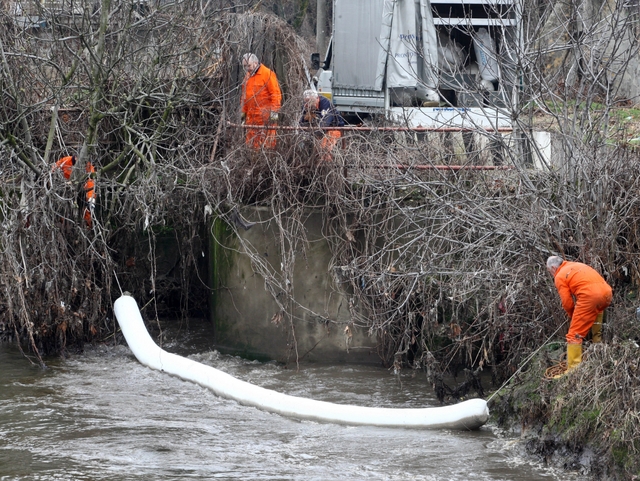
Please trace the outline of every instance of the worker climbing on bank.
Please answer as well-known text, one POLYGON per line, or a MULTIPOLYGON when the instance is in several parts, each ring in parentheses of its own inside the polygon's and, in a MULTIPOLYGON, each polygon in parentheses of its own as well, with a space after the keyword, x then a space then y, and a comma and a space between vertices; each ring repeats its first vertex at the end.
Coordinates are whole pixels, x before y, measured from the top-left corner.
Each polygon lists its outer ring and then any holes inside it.
MULTIPOLYGON (((91 162, 87 162, 85 166, 85 172, 89 175, 83 186, 83 199, 84 203, 83 218, 88 228, 92 228, 93 222, 92 218, 95 207, 96 192, 95 189, 95 169, 91 162)), ((63 176, 66 180, 70 180, 72 175, 73 169, 76 163, 76 157, 73 155, 60 158, 52 167, 52 172, 60 170, 63 176)))
POLYGON ((83 215, 83 217, 88 228, 92 228, 93 224, 93 218, 95 207, 96 198, 95 185, 95 178, 96 172, 94 166, 89 162, 87 162, 85 168, 86 172, 89 176, 84 185, 83 188, 85 196, 85 205, 83 215))
POLYGON ((313 90, 306 90, 303 94, 303 111, 302 116, 299 122, 300 126, 322 127, 326 129, 322 133, 321 148, 322 154, 322 159, 328 161, 332 161, 332 152, 341 137, 341 131, 326 128, 333 127, 340 127, 344 126, 344 120, 340 115, 330 100, 313 90))
MULTIPOLYGON (((276 126, 282 100, 281 90, 275 73, 259 62, 257 56, 252 53, 248 53, 243 56, 242 63, 245 73, 245 77, 242 86, 241 114, 242 124, 249 126, 276 126)), ((246 144, 256 149, 263 147, 274 148, 276 144, 276 131, 272 129, 250 129, 246 130, 246 144)))
POLYGON ((52 167, 52 173, 59 169, 62 173, 64 178, 68 180, 70 179, 72 174, 73 168, 76 162, 76 157, 72 155, 73 156, 66 156, 59 159, 52 167))
POLYGON ((557 256, 550 256, 547 261, 547 270, 552 275, 564 309, 571 319, 569 329, 566 336, 567 344, 567 372, 576 367, 582 360, 582 342, 591 330, 593 342, 600 342, 603 314, 612 301, 612 289, 597 271, 584 263, 565 261, 557 256))

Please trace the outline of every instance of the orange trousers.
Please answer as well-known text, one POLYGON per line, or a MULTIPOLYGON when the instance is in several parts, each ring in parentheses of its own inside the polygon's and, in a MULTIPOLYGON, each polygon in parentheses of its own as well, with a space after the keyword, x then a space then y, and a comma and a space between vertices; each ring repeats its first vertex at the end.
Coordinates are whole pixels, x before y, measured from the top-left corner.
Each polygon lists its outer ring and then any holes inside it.
MULTIPOLYGON (((276 148, 276 130, 268 129, 254 129, 248 128, 246 131, 246 144, 255 149, 265 148, 272 149, 276 148)), ((269 113, 260 111, 256 113, 252 112, 248 113, 246 119, 246 125, 264 126, 268 124, 269 118, 269 113)))
POLYGON ((570 325, 566 338, 568 344, 580 344, 590 331, 598 315, 604 311, 610 304, 612 300, 612 291, 611 287, 603 283, 590 286, 589 293, 584 293, 577 297, 570 325))
POLYGON ((95 182, 91 176, 95 174, 95 169, 93 165, 89 162, 86 163, 85 170, 90 176, 87 180, 84 185, 86 206, 84 210, 83 217, 85 221, 88 228, 92 228, 92 220, 93 210, 95 206, 96 193, 95 190, 95 182))
POLYGON ((88 228, 92 228, 92 215, 96 197, 95 192, 95 181, 89 177, 84 186, 85 192, 86 207, 84 208, 83 217, 85 221, 88 228))
POLYGON ((276 145, 276 131, 271 129, 267 130, 261 129, 247 129, 246 136, 246 144, 251 147, 255 149, 259 149, 263 147, 271 149, 274 149, 276 145))
POLYGON ((338 142, 341 137, 341 132, 337 130, 329 130, 325 132, 321 142, 322 159, 326 161, 332 161, 332 151, 338 142))

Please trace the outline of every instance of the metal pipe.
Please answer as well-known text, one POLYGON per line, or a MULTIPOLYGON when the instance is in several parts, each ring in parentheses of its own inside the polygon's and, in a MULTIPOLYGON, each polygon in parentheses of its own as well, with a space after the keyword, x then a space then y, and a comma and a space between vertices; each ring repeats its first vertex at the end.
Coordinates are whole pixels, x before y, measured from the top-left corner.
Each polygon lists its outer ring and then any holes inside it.
POLYGON ((375 168, 388 169, 395 168, 403 170, 442 170, 444 171, 449 170, 453 171, 470 170, 513 170, 512 166, 501 165, 497 166, 487 165, 414 165, 407 165, 397 164, 395 165, 383 165, 369 166, 375 168))
POLYGON ((388 132, 414 132, 418 133, 423 132, 473 132, 481 130, 489 132, 507 133, 513 131, 512 127, 487 128, 481 127, 474 128, 456 127, 372 127, 356 126, 334 127, 313 127, 291 126, 265 125, 245 125, 227 122, 230 127, 245 129, 271 130, 288 131, 322 131, 326 130, 347 131, 365 131, 388 132))

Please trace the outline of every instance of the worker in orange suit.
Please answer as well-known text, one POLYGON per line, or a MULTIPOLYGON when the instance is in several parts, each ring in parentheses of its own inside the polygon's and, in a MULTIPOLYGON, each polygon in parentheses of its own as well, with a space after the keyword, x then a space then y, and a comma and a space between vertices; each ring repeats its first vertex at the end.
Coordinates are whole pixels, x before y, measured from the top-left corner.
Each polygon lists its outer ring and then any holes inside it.
POLYGON ((601 339, 601 327, 604 310, 609 306, 612 300, 612 289, 600 275, 591 267, 582 263, 565 261, 557 256, 550 256, 547 261, 547 270, 552 275, 564 309, 571 319, 569 330, 566 336, 567 342, 567 372, 577 366, 582 360, 582 341, 591 330, 593 340, 598 343, 601 339))
MULTIPOLYGON (((95 167, 88 161, 84 169, 89 176, 83 187, 85 204, 83 215, 86 224, 90 229, 92 226, 92 217, 95 206, 95 200, 96 196, 95 189, 95 167)), ((69 180, 71 177, 73 168, 76 163, 76 156, 65 156, 58 160, 52 167, 52 171, 60 170, 62 173, 65 179, 69 180)))
POLYGON ((66 156, 59 159, 52 167, 52 172, 60 169, 65 179, 70 179, 72 174, 73 167, 76 162, 75 156, 66 156))
POLYGON ((328 162, 332 160, 332 152, 342 135, 340 130, 327 129, 330 127, 343 127, 345 122, 331 101, 325 97, 320 95, 314 90, 307 90, 303 92, 303 111, 299 123, 300 126, 311 127, 319 127, 323 128, 321 144, 320 146, 322 159, 328 162))
MULTIPOLYGON (((261 126, 277 124, 279 111, 281 107, 282 96, 279 84, 275 73, 259 62, 256 54, 248 53, 243 56, 242 64, 246 74, 242 86, 241 118, 243 124, 261 126)), ((246 144, 256 149, 261 147, 274 148, 276 143, 276 132, 272 129, 247 129, 246 136, 246 144)))
POLYGON ((85 197, 85 202, 86 202, 84 210, 83 217, 88 228, 92 228, 92 218, 95 207, 96 196, 95 189, 95 167, 88 161, 85 167, 86 173, 90 175, 84 185, 85 197))

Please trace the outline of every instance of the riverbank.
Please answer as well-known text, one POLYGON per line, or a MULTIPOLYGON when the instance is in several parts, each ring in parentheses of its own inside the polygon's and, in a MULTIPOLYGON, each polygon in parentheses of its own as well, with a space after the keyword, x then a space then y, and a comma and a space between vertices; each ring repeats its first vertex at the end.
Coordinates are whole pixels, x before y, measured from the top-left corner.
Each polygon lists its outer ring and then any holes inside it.
POLYGON ((497 394, 490 405, 493 422, 506 431, 520 436, 519 444, 526 453, 549 466, 576 472, 590 479, 625 480, 640 480, 640 423, 638 418, 640 410, 640 350, 636 340, 613 339, 610 343, 592 344, 585 349, 583 362, 578 368, 557 380, 546 379, 544 375, 547 368, 557 363, 565 349, 561 343, 549 343, 531 360, 528 366, 497 394))

